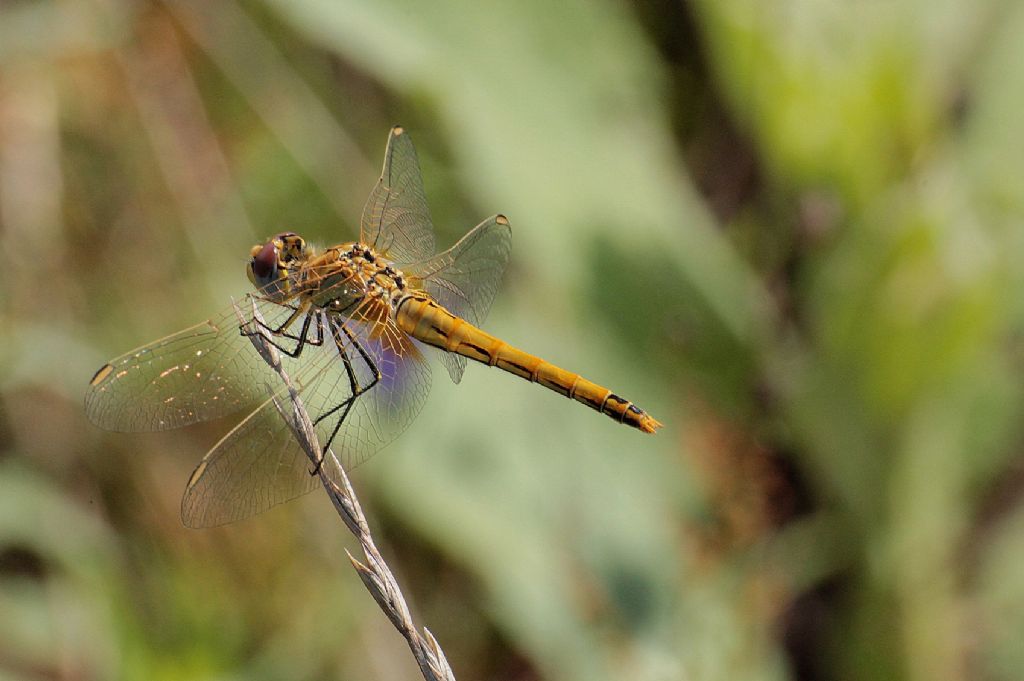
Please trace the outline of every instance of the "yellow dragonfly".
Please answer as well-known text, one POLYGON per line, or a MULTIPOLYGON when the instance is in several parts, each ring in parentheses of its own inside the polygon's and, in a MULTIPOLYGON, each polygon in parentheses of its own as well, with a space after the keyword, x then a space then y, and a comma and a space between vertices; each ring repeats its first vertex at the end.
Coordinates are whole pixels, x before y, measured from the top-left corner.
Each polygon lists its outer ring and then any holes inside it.
POLYGON ((432 345, 454 383, 460 381, 468 359, 499 368, 550 389, 642 431, 652 433, 662 425, 637 406, 604 387, 514 347, 478 328, 489 310, 510 255, 511 233, 508 219, 500 214, 484 220, 448 250, 435 255, 434 235, 414 147, 403 127, 394 127, 389 136, 382 174, 363 208, 360 240, 317 250, 295 233, 283 232, 252 248, 246 271, 257 292, 249 300, 261 317, 242 325, 233 306, 218 316, 118 357, 101 367, 91 379, 84 406, 91 421, 104 429, 126 432, 167 430, 224 416, 260 402, 259 406, 206 453, 189 480, 181 506, 182 522, 191 527, 215 526, 243 519, 312 490, 318 481, 270 396, 275 376, 252 347, 247 334, 260 333, 280 350, 326 451, 332 447, 346 467, 357 465, 399 435, 420 411, 431 385, 431 370, 423 359, 432 345))

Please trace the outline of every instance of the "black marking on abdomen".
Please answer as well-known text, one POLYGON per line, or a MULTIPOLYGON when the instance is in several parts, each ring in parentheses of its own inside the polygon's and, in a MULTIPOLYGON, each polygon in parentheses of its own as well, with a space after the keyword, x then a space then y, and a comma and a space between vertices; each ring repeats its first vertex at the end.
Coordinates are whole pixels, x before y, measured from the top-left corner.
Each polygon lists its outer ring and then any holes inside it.
MULTIPOLYGON (((627 407, 631 404, 629 401, 613 393, 608 396, 605 406, 607 406, 607 402, 615 402, 618 407, 617 409, 612 410, 612 413, 617 414, 620 422, 624 422, 627 407)), ((606 408, 601 410, 606 414, 610 412, 606 408)))
POLYGON ((537 379, 539 384, 557 393, 568 396, 569 388, 563 384, 554 380, 549 377, 541 376, 537 379))
POLYGON ((490 356, 485 349, 480 346, 468 342, 464 342, 459 346, 462 348, 466 348, 465 352, 467 356, 482 362, 490 359, 490 356), (471 355, 469 352, 478 353, 471 355))
POLYGON ((575 396, 575 399, 598 411, 602 411, 605 402, 602 398, 600 401, 585 394, 581 395, 578 391, 575 396))
POLYGON ((496 366, 528 380, 532 379, 532 372, 530 371, 524 366, 504 358, 498 358, 496 366))

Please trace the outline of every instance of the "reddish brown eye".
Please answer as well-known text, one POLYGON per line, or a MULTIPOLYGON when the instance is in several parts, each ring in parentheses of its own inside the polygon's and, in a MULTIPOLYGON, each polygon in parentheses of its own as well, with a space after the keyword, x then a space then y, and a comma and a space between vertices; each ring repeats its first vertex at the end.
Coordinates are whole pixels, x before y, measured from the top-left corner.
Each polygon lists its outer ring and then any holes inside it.
POLYGON ((277 265, 277 250, 273 241, 270 241, 254 256, 252 266, 254 275, 259 279, 264 281, 268 280, 274 275, 277 265))

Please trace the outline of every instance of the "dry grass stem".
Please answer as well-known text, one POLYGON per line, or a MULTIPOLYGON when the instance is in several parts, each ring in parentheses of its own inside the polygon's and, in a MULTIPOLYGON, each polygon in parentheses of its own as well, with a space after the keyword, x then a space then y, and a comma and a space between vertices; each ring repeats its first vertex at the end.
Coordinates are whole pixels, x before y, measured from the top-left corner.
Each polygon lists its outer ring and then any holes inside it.
POLYGON ((293 433, 300 446, 306 454, 341 519, 360 543, 364 558, 364 563, 345 551, 367 589, 395 627, 407 641, 424 678, 428 681, 455 681, 453 673, 437 641, 425 627, 421 634, 415 627, 408 607, 395 577, 376 547, 364 514, 344 469, 331 451, 323 452, 311 420, 303 405, 298 389, 283 368, 278 351, 253 321, 264 322, 253 299, 251 318, 246 319, 236 304, 236 310, 243 328, 250 332, 249 338, 260 355, 277 374, 287 389, 287 400, 274 399, 275 406, 293 433))

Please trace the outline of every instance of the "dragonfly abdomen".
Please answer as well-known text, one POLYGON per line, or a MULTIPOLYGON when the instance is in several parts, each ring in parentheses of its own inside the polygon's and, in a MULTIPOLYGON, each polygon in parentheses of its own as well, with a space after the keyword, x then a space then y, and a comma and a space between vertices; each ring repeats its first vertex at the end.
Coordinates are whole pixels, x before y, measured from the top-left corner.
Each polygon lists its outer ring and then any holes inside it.
POLYGON ((540 385, 581 403, 620 422, 652 434, 662 424, 634 404, 606 388, 533 355, 512 346, 448 311, 425 293, 415 292, 404 297, 398 304, 395 321, 401 330, 424 343, 503 370, 540 385))

